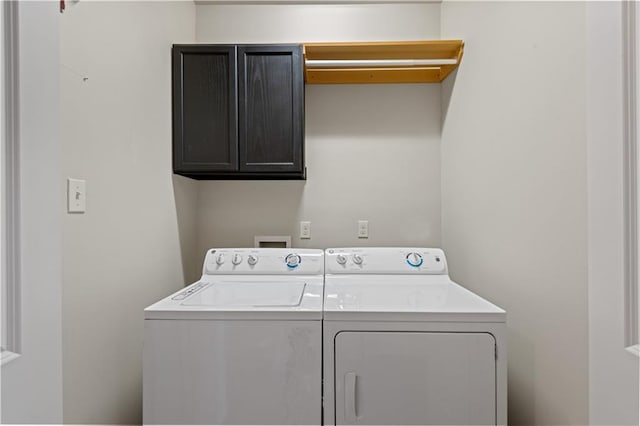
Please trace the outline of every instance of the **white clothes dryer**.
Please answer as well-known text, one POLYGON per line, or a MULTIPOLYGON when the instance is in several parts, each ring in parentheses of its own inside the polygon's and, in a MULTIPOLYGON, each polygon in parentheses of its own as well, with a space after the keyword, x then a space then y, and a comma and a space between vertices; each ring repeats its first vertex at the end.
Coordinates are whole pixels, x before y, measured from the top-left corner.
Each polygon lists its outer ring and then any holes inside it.
POLYGON ((449 425, 505 425, 507 401, 506 312, 450 280, 443 250, 427 248, 336 248, 325 251, 325 293, 323 334, 324 424, 449 425))
POLYGON ((152 424, 321 424, 322 315, 324 259, 322 250, 300 249, 212 249, 207 251, 201 280, 146 308, 144 312, 144 346, 143 423, 152 424))

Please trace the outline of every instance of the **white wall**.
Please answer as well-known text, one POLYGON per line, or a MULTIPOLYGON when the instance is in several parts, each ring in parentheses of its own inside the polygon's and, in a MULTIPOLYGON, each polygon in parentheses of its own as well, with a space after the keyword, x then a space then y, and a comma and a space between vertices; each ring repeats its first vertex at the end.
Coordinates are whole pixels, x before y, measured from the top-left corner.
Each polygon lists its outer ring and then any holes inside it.
POLYGON ((621 4, 617 2, 592 2, 587 5, 587 150, 588 158, 589 314, 589 399, 590 424, 602 425, 638 425, 638 381, 639 373, 637 357, 624 350, 624 313, 625 299, 624 284, 623 169, 623 126, 622 15, 621 4))
POLYGON ((310 4, 228 5, 198 4, 196 14, 197 42, 226 43, 289 43, 345 41, 372 41, 417 40, 438 38, 440 30, 440 3, 427 4, 310 4))
MULTIPOLYGON (((196 186, 191 180, 171 176, 171 82, 170 51, 173 42, 193 42, 195 37, 195 6, 190 2, 67 2, 67 11, 58 18, 62 22, 60 36, 62 171, 55 177, 58 184, 68 177, 87 179, 87 213, 65 215, 63 222, 63 310, 64 423, 141 423, 141 397, 143 308, 180 287, 191 278, 185 271, 194 259, 196 186)), ((56 190, 54 196, 64 199, 62 191, 56 190)))
POLYGON ((21 260, 21 356, 2 367, 1 423, 54 424, 62 422, 61 282, 61 265, 60 250, 62 202, 59 197, 61 185, 60 176, 59 99, 58 57, 59 53, 59 13, 51 2, 21 2, 19 6, 19 54, 20 132, 21 260))
MULTIPOLYGON (((198 212, 199 254, 213 246, 252 246, 255 235, 291 235, 293 246, 316 247, 347 245, 416 245, 439 246, 440 240, 440 85, 384 85, 310 86, 306 88, 306 147, 307 181, 212 181, 200 183, 198 212), (298 240, 298 223, 301 219, 312 221, 312 240, 298 240), (370 235, 369 240, 357 240, 357 219, 369 219, 370 235)), ((285 5, 197 5, 197 41, 210 43, 267 43, 321 41, 407 40, 438 38, 440 30, 440 4, 285 5)))
MULTIPOLYGON (((603 397, 617 391, 638 398, 632 374, 619 382, 628 367, 616 365, 610 378, 605 371, 608 362, 634 362, 613 353, 618 333, 614 328, 620 311, 608 310, 621 297, 618 289, 611 294, 599 264, 586 262, 602 254, 616 261, 615 239, 620 237, 618 211, 606 207, 619 198, 619 174, 600 180, 598 174, 615 171, 619 147, 607 148, 619 112, 605 80, 596 75, 618 71, 587 59, 585 36, 590 34, 590 43, 610 43, 596 34, 594 24, 615 27, 613 9, 586 15, 584 3, 447 2, 443 4, 233 5, 69 2, 67 12, 61 16, 61 71, 63 159, 61 177, 73 176, 88 179, 88 213, 63 217, 64 329, 64 421, 72 423, 139 423, 142 307, 198 276, 203 249, 214 246, 250 246, 256 234, 292 234, 295 246, 364 245, 443 245, 448 254, 453 278, 507 309, 509 317, 509 424, 588 424, 589 412, 594 423, 627 423, 631 403, 603 397), (424 39, 463 38, 467 47, 461 68, 441 85, 306 86, 306 119, 307 181, 192 181, 170 175, 170 88, 169 45, 176 42, 244 43, 424 39), (312 220, 312 240, 297 240, 298 220, 312 220), (370 220, 370 239, 356 239, 356 220, 370 220)), ((61 195, 60 179, 52 193, 61 195)))
POLYGON ((583 425, 588 423, 587 260, 587 221, 585 3, 579 2, 444 2, 442 6, 442 38, 460 37, 465 40, 465 56, 454 80, 450 78, 443 87, 442 170, 442 242, 448 255, 452 277, 506 309, 508 317, 509 361, 509 424, 544 424, 583 425))

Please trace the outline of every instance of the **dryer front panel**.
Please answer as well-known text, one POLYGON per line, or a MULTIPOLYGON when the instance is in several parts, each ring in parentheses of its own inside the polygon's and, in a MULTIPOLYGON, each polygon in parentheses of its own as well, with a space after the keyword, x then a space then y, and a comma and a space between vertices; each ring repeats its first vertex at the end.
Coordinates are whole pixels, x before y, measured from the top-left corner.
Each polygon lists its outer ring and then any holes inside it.
POLYGON ((474 425, 496 425, 496 341, 490 333, 455 332, 346 331, 337 334, 335 338, 334 397, 336 424, 474 425))

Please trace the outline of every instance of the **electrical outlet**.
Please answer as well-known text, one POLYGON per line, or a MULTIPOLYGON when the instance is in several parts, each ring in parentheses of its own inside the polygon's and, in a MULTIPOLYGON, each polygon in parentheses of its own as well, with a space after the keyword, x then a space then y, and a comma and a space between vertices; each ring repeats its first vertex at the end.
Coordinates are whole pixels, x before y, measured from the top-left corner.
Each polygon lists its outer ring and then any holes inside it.
POLYGON ((77 179, 68 178, 67 180, 68 186, 67 184, 68 212, 71 213, 84 213, 86 210, 86 181, 77 179))
POLYGON ((368 238, 369 229, 368 228, 368 220, 359 220, 358 223, 358 232, 357 234, 358 238, 368 238))
POLYGON ((309 221, 301 221, 300 224, 300 238, 303 239, 311 239, 311 231, 310 226, 311 228, 311 222, 309 221))

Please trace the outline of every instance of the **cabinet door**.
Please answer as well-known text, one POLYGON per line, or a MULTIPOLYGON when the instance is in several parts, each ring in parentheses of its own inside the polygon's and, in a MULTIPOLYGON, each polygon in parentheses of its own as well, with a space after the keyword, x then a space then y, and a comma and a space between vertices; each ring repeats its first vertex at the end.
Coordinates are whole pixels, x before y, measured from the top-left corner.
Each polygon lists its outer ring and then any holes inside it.
POLYGON ((174 172, 201 172, 238 170, 237 132, 237 63, 235 46, 186 46, 173 45, 173 158, 174 172))
POLYGON ((298 45, 274 45, 270 46, 238 46, 239 88, 239 142, 240 170, 248 172, 302 172, 303 165, 304 113, 304 86, 302 68, 302 48, 298 45))
POLYGON ((335 339, 335 408, 336 424, 439 425, 496 425, 496 383, 495 338, 487 333, 390 332, 340 332, 335 339))

